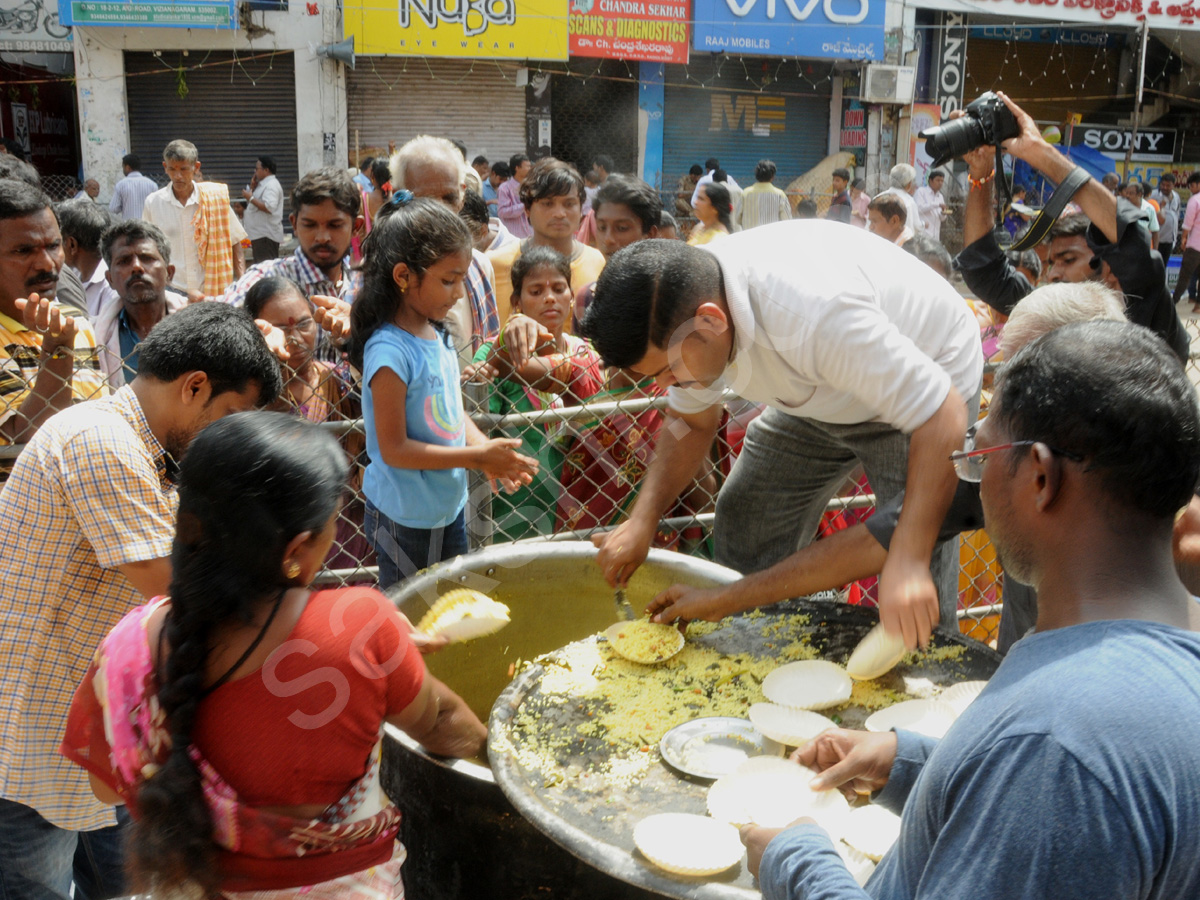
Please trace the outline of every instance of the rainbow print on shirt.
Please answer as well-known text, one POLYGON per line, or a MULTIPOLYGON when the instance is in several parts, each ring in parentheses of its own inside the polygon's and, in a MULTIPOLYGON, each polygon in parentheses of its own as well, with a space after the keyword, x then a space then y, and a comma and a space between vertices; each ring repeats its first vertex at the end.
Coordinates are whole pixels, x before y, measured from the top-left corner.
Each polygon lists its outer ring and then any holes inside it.
POLYGON ((425 400, 425 419, 430 433, 448 442, 457 440, 462 434, 464 430, 464 423, 442 394, 428 395, 425 400))

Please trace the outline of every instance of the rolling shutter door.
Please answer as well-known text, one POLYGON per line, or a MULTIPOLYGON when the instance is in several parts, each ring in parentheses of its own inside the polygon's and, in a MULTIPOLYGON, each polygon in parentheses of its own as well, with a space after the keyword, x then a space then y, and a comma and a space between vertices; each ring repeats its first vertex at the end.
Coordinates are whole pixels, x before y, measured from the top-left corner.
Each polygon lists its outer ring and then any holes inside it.
POLYGON ((180 51, 163 51, 161 55, 129 52, 125 54, 127 104, 132 151, 142 157, 144 174, 163 185, 168 183, 160 163, 163 149, 171 140, 184 139, 196 144, 205 178, 227 184, 234 199, 240 198, 243 187, 251 180, 257 155, 273 156, 278 166, 277 176, 285 192, 285 221, 291 205, 287 197, 299 177, 297 140, 294 55, 290 50, 250 60, 230 53, 193 51, 185 58, 180 51), (186 69, 204 63, 204 68, 186 69), (182 84, 187 92, 180 97, 182 84))
POLYGON ((348 141, 352 156, 357 142, 360 151, 377 152, 394 140, 399 147, 416 135, 428 133, 465 142, 469 160, 481 153, 494 162, 525 151, 525 88, 515 86, 515 69, 484 61, 427 58, 359 57, 356 70, 348 72, 348 141))
POLYGON ((725 68, 738 71, 729 75, 697 72, 698 66, 716 66, 716 56, 693 60, 686 84, 684 66, 666 66, 663 185, 672 189, 693 164, 703 165, 705 159, 714 155, 743 188, 753 184, 755 164, 765 157, 777 163, 776 185, 785 185, 820 162, 826 156, 829 128, 829 96, 815 96, 812 84, 797 77, 775 81, 767 92, 751 92, 741 65, 726 61, 725 68))

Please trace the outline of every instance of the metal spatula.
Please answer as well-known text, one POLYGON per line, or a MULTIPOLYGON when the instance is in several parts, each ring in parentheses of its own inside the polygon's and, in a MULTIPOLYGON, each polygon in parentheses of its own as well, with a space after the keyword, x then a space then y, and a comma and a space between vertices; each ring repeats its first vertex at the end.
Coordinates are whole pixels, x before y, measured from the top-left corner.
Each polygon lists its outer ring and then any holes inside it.
POLYGON ((628 621, 636 620, 637 616, 626 596, 624 588, 618 587, 614 592, 614 601, 618 618, 628 621))

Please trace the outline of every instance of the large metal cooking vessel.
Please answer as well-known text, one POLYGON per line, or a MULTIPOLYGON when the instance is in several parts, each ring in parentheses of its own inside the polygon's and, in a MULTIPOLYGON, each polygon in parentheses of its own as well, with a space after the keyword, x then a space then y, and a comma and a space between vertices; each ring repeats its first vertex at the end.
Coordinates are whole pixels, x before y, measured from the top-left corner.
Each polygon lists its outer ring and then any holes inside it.
MULTIPOLYGON (((383 785, 404 813, 401 837, 408 851, 404 879, 408 896, 422 900, 458 900, 464 896, 502 900, 648 900, 662 896, 622 882, 579 860, 538 831, 504 797, 485 764, 433 758, 405 735, 389 727, 384 749, 383 785)), ((603 580, 590 542, 532 542, 494 546, 427 570, 392 592, 392 600, 416 623, 440 594, 460 585, 482 590, 511 608, 512 623, 496 635, 453 647, 426 659, 430 671, 463 696, 485 723, 496 699, 511 680, 510 664, 546 653, 598 631, 616 620, 612 589, 603 580)), ((740 577, 732 570, 680 554, 655 550, 632 578, 627 593, 636 611, 672 582, 704 586, 728 583, 740 577)))

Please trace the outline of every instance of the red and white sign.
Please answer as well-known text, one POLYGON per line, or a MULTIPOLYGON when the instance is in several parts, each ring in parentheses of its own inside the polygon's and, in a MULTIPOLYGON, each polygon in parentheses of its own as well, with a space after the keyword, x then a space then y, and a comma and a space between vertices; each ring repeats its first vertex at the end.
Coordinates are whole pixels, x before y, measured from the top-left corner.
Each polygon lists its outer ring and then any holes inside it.
POLYGON ((1192 30, 1200 20, 1200 6, 1193 6, 1192 0, 1181 3, 1174 0, 973 0, 969 3, 958 0, 914 0, 910 5, 920 8, 1002 17, 1010 20, 1041 19, 1067 23, 1103 24, 1139 27, 1143 21, 1148 21, 1151 29, 1168 30, 1192 30))
POLYGON ((687 64, 689 57, 690 33, 689 22, 690 0, 572 0, 569 11, 569 43, 571 56, 611 58, 642 61, 687 64))

